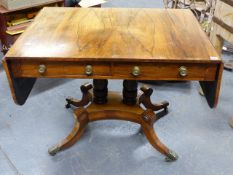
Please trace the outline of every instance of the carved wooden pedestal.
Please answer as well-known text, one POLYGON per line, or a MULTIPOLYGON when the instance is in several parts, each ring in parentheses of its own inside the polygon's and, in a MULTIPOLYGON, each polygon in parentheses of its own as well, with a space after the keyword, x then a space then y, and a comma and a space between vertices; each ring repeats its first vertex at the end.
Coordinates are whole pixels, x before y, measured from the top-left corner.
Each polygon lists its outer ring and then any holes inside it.
MULTIPOLYGON (((143 93, 139 98, 137 104, 132 104, 132 95, 129 104, 122 103, 124 102, 127 95, 126 93, 126 89, 131 89, 127 85, 131 86, 132 85, 136 86, 137 90, 137 83, 133 82, 127 82, 125 79, 124 84, 124 88, 123 92, 124 96, 124 100, 120 94, 111 92, 108 93, 108 101, 104 105, 100 99, 101 104, 98 104, 92 101, 92 93, 88 91, 92 89, 92 84, 86 84, 81 86, 80 88, 83 94, 83 98, 79 101, 71 98, 67 99, 67 103, 66 107, 69 108, 72 106, 77 107, 74 111, 74 115, 76 120, 73 130, 71 132, 66 138, 56 145, 49 149, 49 154, 54 155, 58 152, 67 148, 73 145, 81 136, 85 128, 88 123, 93 121, 109 119, 124 120, 134 122, 140 124, 143 132, 153 147, 166 156, 166 161, 174 161, 178 158, 177 154, 168 148, 160 141, 155 132, 153 127, 154 123, 160 118, 153 112, 155 111, 163 109, 167 111, 168 102, 163 102, 159 104, 152 104, 150 98, 153 91, 151 88, 142 87, 141 90, 143 93), (144 105, 145 109, 141 108, 140 104, 144 105)), ((107 85, 106 80, 101 81, 101 83, 107 85)), ((135 88, 130 87, 134 92, 135 88)), ((94 83, 96 86, 96 82, 94 79, 94 83)), ((107 93, 102 93, 105 95, 107 93)))

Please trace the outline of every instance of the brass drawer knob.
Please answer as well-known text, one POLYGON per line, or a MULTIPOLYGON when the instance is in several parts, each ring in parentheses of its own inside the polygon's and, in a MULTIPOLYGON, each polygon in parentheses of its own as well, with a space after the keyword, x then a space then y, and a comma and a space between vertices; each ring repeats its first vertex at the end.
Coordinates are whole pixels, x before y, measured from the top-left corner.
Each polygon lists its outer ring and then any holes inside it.
POLYGON ((134 66, 132 70, 132 75, 135 76, 135 77, 140 75, 140 68, 138 66, 134 66))
POLYGON ((179 73, 181 77, 185 77, 189 74, 188 73, 187 67, 183 66, 182 65, 179 69, 179 73))
POLYGON ((85 71, 86 75, 89 75, 87 76, 92 75, 93 71, 93 69, 91 65, 87 65, 85 68, 85 71))
POLYGON ((40 74, 44 74, 46 71, 46 66, 44 65, 39 65, 38 68, 38 73, 40 74))

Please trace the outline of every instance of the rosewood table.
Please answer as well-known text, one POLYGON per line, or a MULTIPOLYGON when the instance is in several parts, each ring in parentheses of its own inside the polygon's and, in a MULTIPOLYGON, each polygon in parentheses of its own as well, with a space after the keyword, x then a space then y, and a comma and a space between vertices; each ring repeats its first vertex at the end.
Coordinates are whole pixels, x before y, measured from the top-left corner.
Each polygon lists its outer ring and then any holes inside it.
POLYGON ((81 136, 88 122, 106 119, 115 119, 131 121, 140 124, 143 132, 153 147, 166 156, 167 161, 172 161, 178 158, 177 154, 161 143, 154 130, 153 125, 159 118, 155 111, 162 110, 166 112, 169 103, 165 101, 154 105, 150 99, 153 89, 141 86, 141 95, 138 95, 137 80, 144 80, 199 81, 210 107, 216 107, 218 99, 223 67, 221 59, 200 27, 192 13, 188 10, 146 9, 117 9, 111 8, 101 9, 93 8, 89 9, 75 8, 44 8, 38 15, 32 24, 15 43, 6 55, 4 61, 4 66, 15 103, 23 106, 37 78, 80 78, 93 79, 93 84, 85 84, 80 87, 83 94, 82 99, 78 100, 71 98, 67 98, 66 108, 73 107, 76 120, 73 130, 66 138, 48 151, 52 155, 73 145, 81 136), (109 92, 107 87, 108 79, 124 79, 122 94, 109 92))

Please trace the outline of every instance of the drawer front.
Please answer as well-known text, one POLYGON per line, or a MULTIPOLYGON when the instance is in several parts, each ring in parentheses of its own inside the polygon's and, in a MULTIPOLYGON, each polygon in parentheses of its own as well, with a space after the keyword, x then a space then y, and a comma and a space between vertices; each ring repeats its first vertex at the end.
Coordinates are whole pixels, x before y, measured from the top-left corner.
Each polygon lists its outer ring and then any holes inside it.
POLYGON ((62 78, 80 78, 90 78, 98 76, 105 76, 110 74, 110 65, 106 63, 101 64, 101 63, 88 63, 66 62, 45 62, 27 61, 23 61, 21 62, 15 62, 12 64, 13 68, 13 72, 15 77, 41 77, 62 78))
POLYGON ((213 81, 216 78, 217 64, 191 63, 183 63, 185 64, 177 63, 129 63, 125 62, 103 63, 97 63, 63 62, 47 62, 25 61, 20 62, 13 62, 12 65, 13 66, 12 70, 15 77, 40 77, 63 78, 91 78, 122 79, 147 80, 186 80, 213 81))
POLYGON ((215 78, 217 69, 217 65, 215 64, 192 64, 184 63, 186 64, 172 63, 143 63, 137 64, 131 63, 119 64, 121 63, 117 64, 114 64, 112 74, 117 77, 123 79, 129 77, 142 80, 201 80, 210 80, 208 81, 215 80, 215 78), (140 71, 139 75, 134 75, 133 76, 135 69, 140 71))

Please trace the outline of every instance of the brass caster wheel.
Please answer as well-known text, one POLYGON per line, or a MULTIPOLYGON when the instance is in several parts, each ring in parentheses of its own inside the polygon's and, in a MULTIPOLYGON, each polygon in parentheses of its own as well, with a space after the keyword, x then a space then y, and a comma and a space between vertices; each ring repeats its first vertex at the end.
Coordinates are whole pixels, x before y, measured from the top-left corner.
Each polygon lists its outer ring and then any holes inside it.
POLYGON ((169 153, 165 159, 166 162, 172 162, 177 160, 178 159, 178 155, 174 152, 175 151, 169 150, 169 153))
POLYGON ((56 146, 54 146, 48 149, 48 153, 52 156, 55 156, 58 151, 59 153, 60 148, 56 146))

